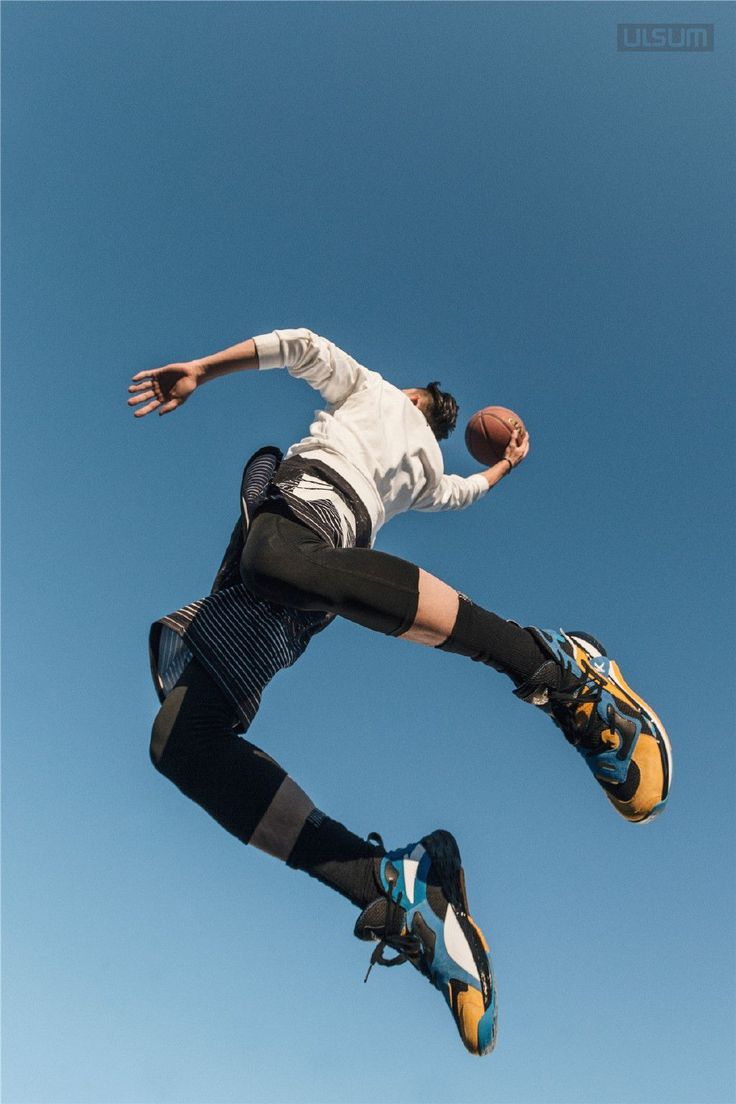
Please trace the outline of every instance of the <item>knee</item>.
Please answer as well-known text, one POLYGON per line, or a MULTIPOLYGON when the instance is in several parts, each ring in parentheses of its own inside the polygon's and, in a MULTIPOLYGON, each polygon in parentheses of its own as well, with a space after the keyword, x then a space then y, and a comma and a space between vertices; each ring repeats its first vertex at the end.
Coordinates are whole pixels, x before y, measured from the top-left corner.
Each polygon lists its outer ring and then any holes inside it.
POLYGON ((154 768, 163 774, 167 774, 166 761, 164 757, 167 747, 170 747, 170 741, 176 722, 184 690, 175 687, 166 698, 153 722, 149 747, 149 757, 154 768))
POLYGON ((265 563, 265 558, 252 540, 248 540, 242 552, 239 566, 241 579, 245 586, 250 590, 257 594, 261 578, 264 573, 265 563))
POLYGON ((254 519, 242 552, 239 566, 241 579, 245 586, 254 593, 260 596, 261 590, 266 588, 273 573, 275 558, 273 554, 274 542, 272 538, 274 519, 269 515, 259 515, 254 519))
POLYGON ((299 608, 310 595, 313 581, 311 567, 308 560, 297 549, 284 547, 273 533, 264 538, 254 531, 245 544, 240 563, 240 577, 245 586, 260 599, 299 608))
POLYGON ((149 756, 152 764, 157 771, 162 772, 161 762, 168 738, 168 728, 162 717, 163 707, 157 715, 154 721, 151 733, 151 737, 149 747, 149 756))
POLYGON ((280 570, 277 558, 269 553, 261 546, 248 542, 243 551, 240 563, 240 572, 241 580, 248 589, 259 598, 279 601, 275 595, 279 586, 283 581, 283 574, 280 570))

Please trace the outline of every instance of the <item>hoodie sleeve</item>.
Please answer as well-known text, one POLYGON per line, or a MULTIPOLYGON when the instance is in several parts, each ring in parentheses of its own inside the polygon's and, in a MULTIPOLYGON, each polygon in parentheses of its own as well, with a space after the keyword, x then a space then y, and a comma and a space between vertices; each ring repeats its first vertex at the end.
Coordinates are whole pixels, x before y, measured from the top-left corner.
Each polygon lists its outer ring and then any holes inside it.
POLYGON ((468 477, 452 474, 443 474, 437 484, 430 490, 424 493, 414 504, 412 508, 416 510, 430 512, 452 509, 464 509, 485 495, 490 489, 489 484, 481 473, 477 473, 468 477))
POLYGON ((305 328, 272 331, 254 338, 261 370, 285 367, 292 376, 306 381, 331 405, 342 403, 351 393, 360 389, 368 380, 369 371, 330 341, 305 328))

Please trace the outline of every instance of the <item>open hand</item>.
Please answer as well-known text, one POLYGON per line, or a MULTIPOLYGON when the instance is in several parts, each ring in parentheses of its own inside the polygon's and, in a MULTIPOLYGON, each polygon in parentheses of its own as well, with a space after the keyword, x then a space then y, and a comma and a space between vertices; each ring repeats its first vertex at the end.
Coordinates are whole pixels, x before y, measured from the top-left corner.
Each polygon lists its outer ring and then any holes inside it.
POLYGON ((141 417, 157 409, 160 416, 181 406, 198 385, 201 374, 200 368, 197 361, 170 364, 156 369, 138 372, 132 378, 134 382, 128 389, 134 396, 128 399, 128 406, 146 405, 134 411, 135 417, 141 417))
POLYGON ((504 453, 503 459, 508 461, 512 467, 516 467, 526 456, 529 450, 530 443, 528 434, 524 428, 517 428, 512 431, 511 439, 504 453))

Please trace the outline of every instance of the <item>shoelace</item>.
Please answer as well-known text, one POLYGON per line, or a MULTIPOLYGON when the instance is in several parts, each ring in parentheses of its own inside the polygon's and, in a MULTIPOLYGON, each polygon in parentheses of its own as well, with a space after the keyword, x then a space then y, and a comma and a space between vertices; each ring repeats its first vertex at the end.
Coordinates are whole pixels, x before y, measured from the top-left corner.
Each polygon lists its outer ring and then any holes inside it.
POLYGON ((562 690, 550 690, 554 716, 560 723, 566 738, 573 746, 581 745, 593 753, 606 746, 599 736, 604 727, 597 710, 603 694, 603 686, 593 674, 584 670, 582 675, 578 677, 572 676, 572 666, 566 662, 562 670, 574 679, 562 690), (570 718, 566 706, 592 703, 593 707, 583 725, 574 720, 575 727, 571 731, 570 718), (579 693, 584 687, 588 691, 581 700, 579 693), (557 706, 562 706, 566 712, 558 712, 557 706))
MULTIPOLYGON (((366 983, 374 965, 389 967, 400 965, 408 960, 419 961, 421 954, 421 942, 417 936, 410 933, 399 934, 404 923, 405 910, 402 905, 403 893, 399 891, 398 898, 394 900, 389 889, 379 886, 380 895, 386 899, 387 906, 384 924, 384 935, 373 951, 364 981, 366 983), (394 958, 386 958, 383 952, 387 946, 398 952, 394 958)), ((368 842, 375 842, 385 851, 383 841, 379 833, 369 833, 368 842)))
POLYGON ((421 944, 418 938, 410 933, 406 935, 387 936, 378 943, 371 956, 369 967, 364 979, 366 983, 374 965, 378 964, 387 967, 393 967, 402 964, 408 960, 419 960, 421 953, 421 944), (387 958, 382 954, 387 945, 398 952, 394 958, 387 958))

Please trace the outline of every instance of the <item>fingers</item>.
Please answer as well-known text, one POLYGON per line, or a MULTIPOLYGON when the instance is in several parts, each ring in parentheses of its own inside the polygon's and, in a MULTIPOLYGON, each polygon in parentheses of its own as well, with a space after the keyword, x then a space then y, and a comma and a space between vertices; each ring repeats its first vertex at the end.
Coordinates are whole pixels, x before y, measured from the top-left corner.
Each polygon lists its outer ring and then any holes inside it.
POLYGON ((131 383, 128 388, 131 397, 127 400, 129 407, 137 407, 134 411, 135 418, 142 417, 156 410, 161 415, 166 414, 176 409, 187 398, 186 394, 172 397, 172 387, 164 374, 168 369, 166 367, 159 369, 142 371, 135 374, 132 378, 135 382, 131 383))
POLYGON ((523 427, 519 427, 512 430, 511 437, 505 453, 504 459, 508 459, 510 464, 515 467, 523 461, 528 453, 530 445, 529 435, 523 427))
POLYGON ((142 372, 132 378, 145 377, 141 383, 129 385, 128 391, 134 394, 128 400, 128 405, 132 407, 140 406, 143 402, 148 405, 134 411, 135 417, 142 417, 161 406, 163 399, 161 388, 157 380, 151 378, 157 372, 142 372))
POLYGON ((138 394, 133 397, 128 399, 128 406, 134 406, 139 404, 142 402, 153 399, 157 397, 154 391, 149 389, 139 394, 138 394))
POLYGON ((156 409, 161 405, 158 400, 154 400, 144 407, 138 410, 134 411, 134 416, 137 418, 142 417, 156 409))
POLYGON ((507 446, 506 452, 515 454, 519 452, 522 446, 521 430, 514 428, 511 433, 509 443, 507 446))
MULTIPOLYGON (((157 369, 140 371, 131 377, 133 381, 142 380, 148 380, 158 375, 163 369, 159 368, 157 369)), ((135 389, 131 387, 130 390, 135 389)))
POLYGON ((136 406, 144 402, 148 402, 146 406, 134 411, 134 417, 141 417, 159 408, 157 412, 161 415, 171 412, 180 405, 179 400, 173 399, 162 405, 160 400, 154 394, 154 392, 149 390, 128 400, 128 406, 136 406))

